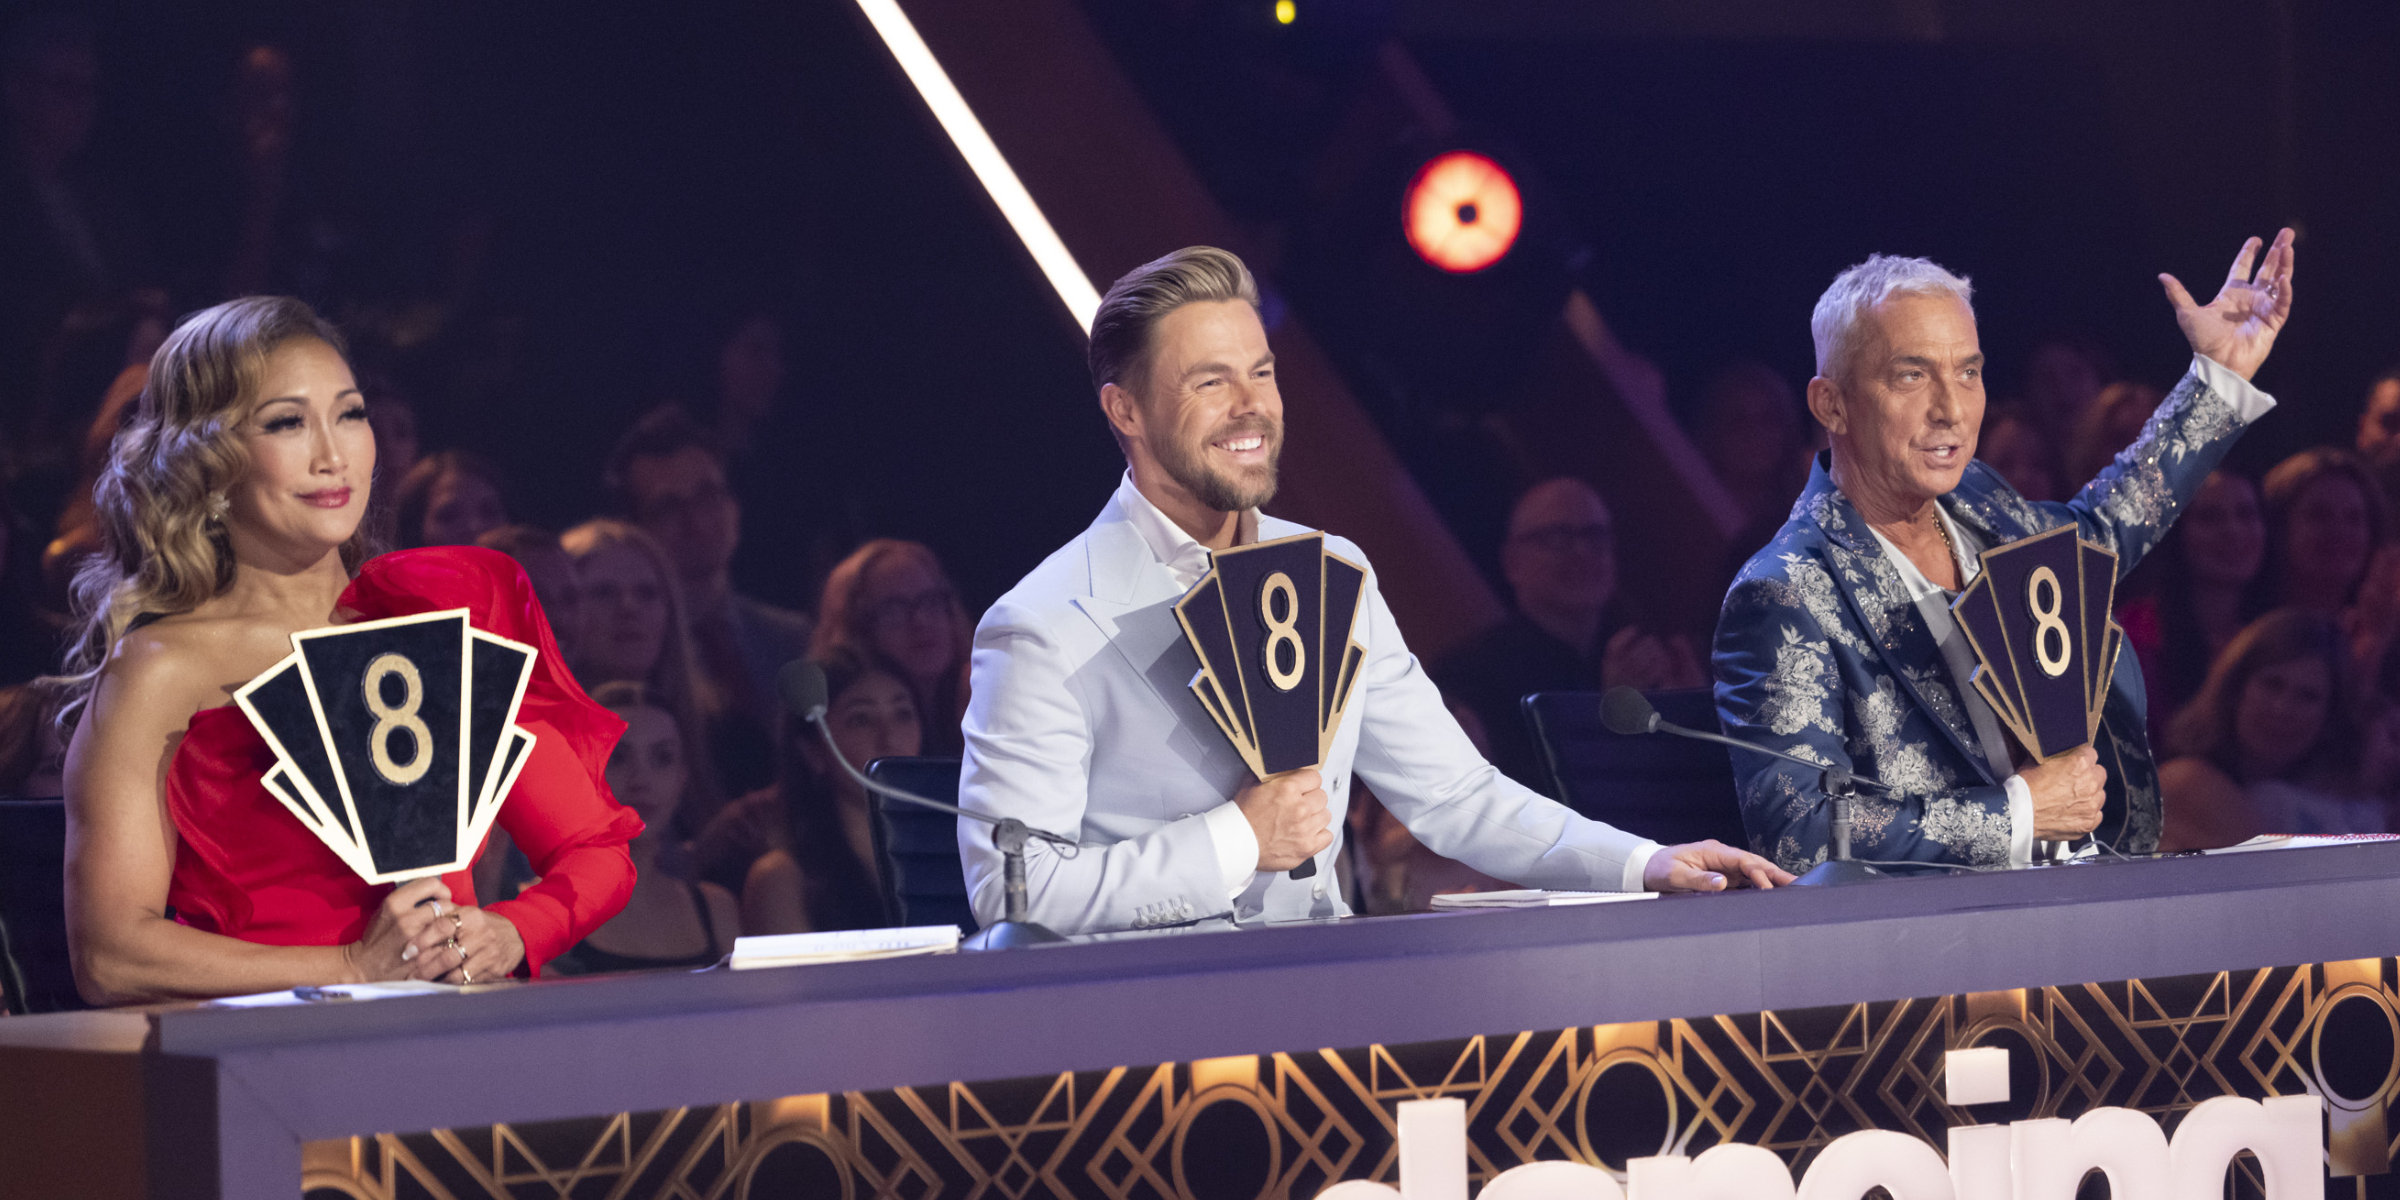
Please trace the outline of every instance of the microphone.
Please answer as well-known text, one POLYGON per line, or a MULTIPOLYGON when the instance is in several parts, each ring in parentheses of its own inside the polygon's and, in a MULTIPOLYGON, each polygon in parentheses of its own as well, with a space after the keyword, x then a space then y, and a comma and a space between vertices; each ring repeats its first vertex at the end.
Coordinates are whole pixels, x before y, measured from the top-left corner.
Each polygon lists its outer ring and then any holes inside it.
POLYGON ((1726 745, 1799 765, 1822 774, 1822 786, 1832 804, 1830 857, 1795 880, 1794 886, 1831 885, 1884 875, 1873 867, 1850 859, 1852 787, 1861 786, 1889 794, 1893 789, 1873 779, 1854 774, 1847 767, 1820 763, 1715 733, 1687 728, 1665 721, 1645 695, 1632 687, 1619 685, 1605 691, 1600 704, 1601 723, 1613 733, 1628 736, 1661 733, 1726 745))
POLYGON ((967 949, 994 949, 1066 940, 1051 930, 1027 920, 1029 905, 1024 854, 1026 842, 1033 838, 1070 849, 1081 847, 1075 839, 1031 827, 1014 818, 999 818, 919 795, 872 780, 850 763, 834 740, 825 718, 829 704, 828 683, 821 667, 805 658, 788 662, 778 674, 778 691, 786 710, 815 725, 833 762, 857 784, 873 794, 993 825, 993 841, 1004 857, 1005 920, 987 927, 961 943, 967 949))
POLYGON ((1601 721, 1613 734, 1638 735, 1656 732, 1723 744, 1786 761, 1823 773, 1828 793, 1845 792, 1853 785, 1889 793, 1891 788, 1873 779, 1857 775, 1838 765, 1828 765, 1718 734, 1684 727, 1665 721, 1648 699, 1633 687, 1619 686, 1608 690, 1601 699, 1601 721))

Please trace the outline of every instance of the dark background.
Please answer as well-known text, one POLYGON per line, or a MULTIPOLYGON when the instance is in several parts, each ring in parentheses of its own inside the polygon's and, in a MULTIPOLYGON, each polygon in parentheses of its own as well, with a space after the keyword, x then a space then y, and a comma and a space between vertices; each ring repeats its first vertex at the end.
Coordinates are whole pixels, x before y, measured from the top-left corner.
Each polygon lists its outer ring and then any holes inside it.
MULTIPOLYGON (((1844 0, 1813 6, 1725 0, 1599 6, 1519 0, 1301 0, 1294 26, 1276 26, 1266 0, 1086 0, 1095 25, 1227 209, 1254 235, 1263 273, 1327 343, 1421 472, 1479 471, 1468 447, 1449 465, 1426 429, 1506 388, 1532 341, 1501 333, 1457 348, 1459 369, 1392 370, 1367 288, 1344 274, 1375 239, 1397 238, 1397 189, 1372 171, 1333 187, 1324 162, 1385 38, 1405 45, 1479 143, 1521 170, 1532 198, 1524 284, 1541 304, 1568 280, 1585 287, 1628 345, 1659 363, 1680 406, 1725 362, 1757 357, 1800 384, 1811 371, 1807 310, 1833 273, 1873 251, 1927 255, 1975 279, 1995 398, 2008 396, 2033 340, 2060 332, 2096 338, 2129 376, 2170 384, 2186 358, 2153 275, 2171 269, 2205 300, 2243 236, 2301 228, 2299 315, 2261 381, 2286 407, 2239 452, 2245 468, 2347 432, 2370 375, 2399 357, 2388 281, 2400 272, 2391 198, 2400 155, 2400 5, 2134 0, 2098 11, 2051 0, 1844 0)), ((979 607, 1088 521, 1120 468, 1083 383, 1080 337, 849 3, 699 0, 666 8, 625 4, 259 3, 198 6, 122 0, 82 6, 101 27, 104 103, 93 158, 138 204, 179 305, 198 307, 232 186, 222 96, 242 46, 273 40, 299 62, 305 186, 347 239, 316 299, 360 335, 362 360, 407 382, 426 414, 426 448, 479 448, 514 473, 517 515, 561 527, 596 509, 600 459, 638 410, 703 388, 712 339, 738 314, 765 307, 786 318, 790 409, 767 469, 852 532, 930 541, 979 607)), ((742 573, 783 603, 812 603, 755 510, 742 573)), ((1415 149, 1389 146, 1386 176, 1415 149)))

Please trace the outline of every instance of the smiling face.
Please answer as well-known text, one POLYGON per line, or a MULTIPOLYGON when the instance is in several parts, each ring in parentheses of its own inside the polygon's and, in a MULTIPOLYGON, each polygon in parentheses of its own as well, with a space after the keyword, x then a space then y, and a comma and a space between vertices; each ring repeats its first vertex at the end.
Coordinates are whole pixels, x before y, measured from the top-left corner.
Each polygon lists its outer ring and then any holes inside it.
POLYGON ((646 681, 660 656, 667 632, 669 609, 665 585, 646 554, 632 545, 616 542, 597 547, 576 562, 582 597, 581 659, 576 671, 591 683, 619 680, 646 681))
POLYGON ((1138 485, 1223 513, 1243 512, 1266 503, 1274 494, 1283 435, 1282 406, 1276 383, 1274 356, 1256 311, 1243 300, 1194 302, 1175 309, 1156 323, 1139 396, 1115 383, 1103 388, 1102 405, 1126 445, 1138 485))
POLYGON ((365 404, 341 355, 322 341, 307 337, 285 343, 269 354, 260 379, 259 401, 239 427, 249 466, 240 482, 226 489, 226 522, 237 560, 269 558, 308 564, 334 552, 355 533, 365 512, 377 454, 365 404))
POLYGON ((1924 504, 1956 487, 1974 454, 1985 403, 1982 353, 1973 314, 1965 302, 1951 296, 1902 294, 1887 298, 1861 315, 1857 348, 1839 380, 1813 379, 1809 387, 1809 406, 1831 435, 1837 482, 1871 522, 1894 520, 1917 512, 1924 504))

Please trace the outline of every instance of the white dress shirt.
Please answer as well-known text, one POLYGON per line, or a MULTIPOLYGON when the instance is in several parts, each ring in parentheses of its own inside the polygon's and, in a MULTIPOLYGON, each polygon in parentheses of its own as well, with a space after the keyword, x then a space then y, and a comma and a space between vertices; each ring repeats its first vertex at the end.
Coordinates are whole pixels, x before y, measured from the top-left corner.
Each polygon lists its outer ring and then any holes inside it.
MULTIPOLYGON (((1209 551, 1139 492, 1128 469, 1116 494, 1136 532, 1170 572, 1178 588, 1189 591, 1210 569, 1209 551)), ((1260 849, 1254 829, 1235 803, 1226 802, 1201 814, 1216 852, 1229 900, 1247 890, 1257 872, 1260 849)), ((1254 508, 1238 515, 1234 546, 1253 544, 1257 540, 1258 514, 1254 508)))
MULTIPOLYGON (((1116 496, 1136 532, 1171 573, 1178 587, 1187 590, 1198 583, 1210 567, 1209 551, 1139 492, 1129 470, 1123 477, 1116 496)), ((1201 813, 1217 855, 1229 900, 1248 890, 1257 874, 1260 849, 1255 832, 1236 804, 1227 802, 1201 813)), ((1633 855, 1626 864, 1622 890, 1643 891, 1643 878, 1651 855, 1659 848, 1653 841, 1646 851, 1633 855)), ((1253 544, 1258 539, 1258 515, 1255 508, 1238 515, 1234 546, 1253 544)))
MULTIPOLYGON (((1948 608, 1957 595, 1934 584, 1883 534, 1869 526, 1887 559, 1892 562, 1929 630, 1933 633, 1987 759, 1996 770, 2013 762, 2008 737, 1992 708, 1968 682, 1977 663, 1971 648, 1948 608)), ((2247 425, 2274 407, 2275 401, 2246 380, 2205 356, 2194 354, 2193 363, 2208 388, 2232 402, 2238 421, 2247 425)), ((2034 838, 2031 789, 2021 775, 2011 772, 2004 780, 2011 828, 2009 866, 2022 868, 2031 862, 2034 838)), ((1950 537, 1963 589, 1981 572, 1979 554, 1988 547, 1960 525, 1937 503, 1934 508, 1950 537)))

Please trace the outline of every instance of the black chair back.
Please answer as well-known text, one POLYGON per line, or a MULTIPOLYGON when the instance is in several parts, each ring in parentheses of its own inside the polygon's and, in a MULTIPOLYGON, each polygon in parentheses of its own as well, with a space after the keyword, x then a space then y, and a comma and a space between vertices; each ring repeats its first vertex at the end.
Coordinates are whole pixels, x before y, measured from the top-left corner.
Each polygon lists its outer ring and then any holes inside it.
MULTIPOLYGON (((1711 838, 1735 847, 1749 847, 1729 762, 1730 747, 1665 734, 1617 735, 1604 728, 1600 720, 1600 692, 1546 692, 1523 697, 1522 708, 1563 802, 1579 813, 1669 845, 1711 838)), ((1711 688, 1644 693, 1667 722, 1708 732, 1719 730, 1711 688)))
POLYGON ((75 988, 68 951, 63 895, 66 830, 63 799, 0 800, 0 1000, 9 1012, 52 1012, 86 1008, 75 988))
MULTIPOLYGON (((959 850, 957 816, 872 794, 869 799, 877 817, 874 826, 885 891, 885 909, 900 926, 954 923, 970 935, 980 928, 971 911, 959 850)), ((879 784, 951 804, 956 804, 962 763, 959 758, 885 757, 869 763, 866 774, 879 784)))

